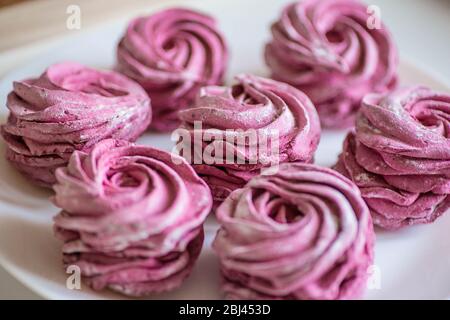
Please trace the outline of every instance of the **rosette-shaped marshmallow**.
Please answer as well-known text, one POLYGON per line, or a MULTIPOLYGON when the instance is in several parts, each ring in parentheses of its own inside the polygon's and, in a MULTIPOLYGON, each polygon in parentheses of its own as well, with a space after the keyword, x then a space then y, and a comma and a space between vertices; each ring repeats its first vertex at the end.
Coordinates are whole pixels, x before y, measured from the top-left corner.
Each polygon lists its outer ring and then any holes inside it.
POLYGON ((266 47, 265 58, 274 79, 289 83, 305 92, 311 99, 317 108, 324 127, 341 128, 353 126, 356 112, 364 95, 371 92, 383 93, 393 89, 397 83, 397 69, 398 61, 396 48, 386 27, 380 20, 375 8, 371 12, 363 2, 353 0, 304 0, 288 5, 271 28, 273 37, 266 47))
POLYGON ((7 159, 21 172, 35 183, 49 187, 55 182, 54 172, 56 168, 66 165, 70 156, 74 150, 87 150, 102 139, 113 138, 135 141, 144 131, 151 121, 150 100, 145 92, 138 84, 115 72, 97 70, 74 63, 62 63, 50 66, 40 77, 14 82, 12 92, 8 95, 7 104, 10 113, 7 123, 1 127, 1 133, 7 145, 7 159))
POLYGON ((81 270, 83 279, 95 290, 106 288, 131 296, 142 296, 154 292, 166 291, 178 287, 190 273, 202 247, 203 239, 203 223, 211 208, 212 202, 210 191, 202 179, 198 177, 190 165, 181 157, 159 150, 145 146, 134 145, 128 142, 109 139, 98 143, 89 154, 78 151, 73 153, 67 168, 61 168, 56 171, 57 182, 54 186, 55 194, 53 200, 56 205, 63 209, 54 219, 56 236, 64 242, 63 251, 65 265, 77 265, 81 270))
POLYGON ((117 52, 118 62, 118 70, 141 84, 150 96, 154 113, 151 129, 166 132, 173 130, 180 124, 177 115, 178 110, 182 109, 192 102, 201 87, 207 85, 215 85, 221 83, 227 65, 228 53, 224 38, 218 30, 214 19, 204 14, 186 9, 167 9, 147 17, 135 18, 130 24, 119 44, 117 52))
POLYGON ((333 170, 303 163, 286 163, 279 166, 278 172, 253 178, 244 188, 235 191, 217 208, 216 215, 221 226, 213 243, 213 247, 219 256, 224 279, 223 289, 228 299, 348 299, 359 298, 364 291, 368 276, 368 269, 373 261, 374 233, 370 213, 357 188, 350 180, 333 170))
POLYGON ((358 186, 371 211, 374 223, 384 228, 395 229, 408 225, 431 222, 450 208, 450 95, 436 92, 424 87, 410 87, 399 90, 387 95, 374 94, 368 95, 364 98, 356 123, 356 132, 348 135, 344 143, 343 151, 335 168, 353 180, 358 186))
POLYGON ((215 202, 220 202, 228 196, 230 192, 245 185, 249 179, 260 173, 261 168, 292 161, 311 162, 320 138, 320 122, 313 104, 305 94, 287 84, 250 75, 241 75, 236 77, 237 83, 231 87, 206 87, 202 89, 197 99, 188 109, 181 111, 179 115, 182 122, 181 129, 187 129, 192 139, 184 139, 180 144, 183 148, 184 157, 190 145, 193 152, 188 153, 194 168, 205 180, 211 188, 215 202))

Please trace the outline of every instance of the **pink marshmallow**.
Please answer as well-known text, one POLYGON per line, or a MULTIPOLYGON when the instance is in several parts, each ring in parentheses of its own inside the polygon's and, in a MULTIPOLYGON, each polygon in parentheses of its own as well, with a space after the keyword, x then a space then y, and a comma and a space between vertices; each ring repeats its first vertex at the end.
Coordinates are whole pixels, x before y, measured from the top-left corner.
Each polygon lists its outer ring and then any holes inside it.
POLYGON ((54 218, 54 228, 56 236, 65 243, 62 249, 65 265, 77 265, 81 270, 82 276, 93 289, 100 290, 107 288, 131 296, 141 296, 156 292, 171 290, 179 286, 190 273, 195 262, 199 255, 203 241, 203 224, 212 206, 211 194, 206 184, 197 175, 189 164, 180 157, 151 147, 135 145, 128 142, 110 139, 100 142, 88 153, 78 151, 74 152, 66 168, 59 168, 56 172, 57 183, 54 185, 55 195, 52 201, 63 210, 54 218))
POLYGON ((224 282, 223 289, 227 298, 234 299, 350 299, 362 297, 369 273, 367 268, 373 264, 374 244, 374 233, 370 213, 356 185, 334 170, 303 163, 285 163, 279 166, 279 171, 271 175, 262 175, 251 179, 244 188, 235 191, 217 208, 216 215, 221 226, 212 246, 220 259, 224 282))
POLYGON ((410 87, 399 90, 387 95, 372 94, 365 97, 357 118, 355 133, 350 133, 345 141, 343 151, 336 165, 336 169, 353 180, 358 186, 371 211, 375 224, 387 229, 395 229, 414 224, 432 222, 446 211, 450 206, 450 95, 436 92, 423 87, 410 87))
POLYGON ((191 142, 193 149, 199 149, 202 153, 202 163, 194 163, 195 159, 191 159, 194 169, 203 177, 210 187, 216 204, 220 203, 235 189, 244 186, 247 181, 260 173, 262 168, 280 163, 293 161, 312 162, 314 154, 320 139, 320 125, 318 116, 313 104, 305 94, 287 84, 251 75, 243 74, 236 77, 236 84, 231 87, 204 87, 195 102, 188 108, 178 113, 182 123, 181 128, 189 131, 192 137, 191 142), (225 149, 221 156, 216 155, 212 164, 205 160, 205 151, 211 148, 218 150, 225 149), (278 141, 278 148, 269 148, 275 137, 278 141), (252 141, 244 139, 253 133, 259 138, 252 141), (207 141, 208 132, 214 132, 214 136, 211 141, 207 141), (195 128, 195 122, 201 122, 202 127, 201 131, 195 128), (227 161, 227 157, 234 157, 234 162, 227 161), (200 142, 194 135, 200 134, 200 142))
POLYGON ((201 87, 207 85, 221 84, 228 60, 228 53, 225 41, 221 33, 217 29, 216 22, 213 18, 201 13, 186 9, 175 8, 161 11, 149 16, 137 18, 130 22, 125 34, 118 45, 117 54, 118 64, 117 69, 142 85, 152 100, 154 114, 151 129, 168 133, 179 125, 177 115, 178 110, 186 108, 193 100, 201 87))
POLYGON ((67 62, 50 66, 40 77, 14 82, 12 92, 8 95, 7 104, 10 113, 7 123, 1 127, 1 133, 7 145, 7 158, 15 167, 32 181, 49 188, 55 181, 54 173, 57 168, 66 165, 71 154, 76 150, 87 150, 103 139, 112 138, 134 141, 143 133, 151 120, 150 100, 145 92, 138 84, 115 72, 92 69, 76 63, 67 62))
POLYGON ((354 126, 354 117, 364 95, 371 92, 384 92, 394 89, 397 83, 397 71, 398 61, 396 48, 388 30, 385 25, 373 19, 380 19, 373 13, 369 13, 367 5, 355 0, 304 0, 290 4, 283 11, 279 19, 272 26, 272 39, 267 45, 265 51, 265 59, 272 72, 272 77, 277 80, 287 82, 305 92, 317 107, 323 127, 342 128, 354 126))

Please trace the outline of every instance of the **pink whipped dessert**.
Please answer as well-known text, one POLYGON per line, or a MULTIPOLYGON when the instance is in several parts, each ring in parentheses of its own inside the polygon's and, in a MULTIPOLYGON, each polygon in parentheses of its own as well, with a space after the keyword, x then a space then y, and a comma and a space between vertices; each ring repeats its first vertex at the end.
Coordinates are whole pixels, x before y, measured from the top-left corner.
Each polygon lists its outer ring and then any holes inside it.
POLYGON ((304 0, 290 4, 283 11, 280 18, 272 26, 272 40, 266 45, 265 56, 266 62, 270 68, 274 79, 289 83, 305 92, 311 99, 317 108, 323 126, 330 128, 343 128, 353 126, 356 113, 365 94, 373 92, 383 93, 395 88, 397 83, 397 69, 398 61, 396 48, 389 32, 375 11, 371 12, 365 4, 356 0, 304 0))
POLYGON ((81 270, 83 279, 95 290, 107 288, 131 296, 141 296, 156 292, 166 291, 178 287, 190 273, 202 247, 203 239, 203 223, 211 208, 212 202, 210 191, 202 179, 198 177, 190 165, 180 157, 151 147, 135 145, 127 142, 110 139, 99 143, 88 153, 77 151, 73 153, 67 168, 59 168, 56 172, 57 182, 54 186, 55 194, 53 202, 63 210, 54 218, 54 228, 56 236, 65 243, 62 248, 65 265, 77 265, 81 270))
MULTIPOLYGON (((314 106, 307 96, 300 91, 284 83, 251 75, 242 74, 236 77, 236 83, 231 87, 204 87, 195 102, 188 108, 178 113, 182 123, 181 129, 187 130, 192 137, 189 141, 195 155, 201 154, 200 162, 194 157, 189 161, 197 172, 208 184, 212 191, 216 205, 224 200, 232 191, 245 185, 248 180, 259 174, 262 168, 294 161, 311 162, 318 144, 321 130, 318 116, 314 106), (202 128, 196 128, 196 123, 200 123, 202 128)), ((189 147, 184 143, 185 151, 189 147)))
POLYGON ((142 85, 152 99, 153 115, 153 121, 150 128, 158 131, 167 132, 176 128, 180 124, 176 113, 191 103, 202 86, 221 84, 228 60, 228 54, 225 40, 217 28, 216 22, 213 18, 201 13, 186 9, 168 9, 146 17, 142 17, 132 20, 125 34, 119 43, 117 52, 118 64, 118 70, 142 85))
POLYGON ((150 100, 145 92, 138 84, 115 72, 92 69, 76 63, 62 63, 50 66, 40 77, 13 82, 13 90, 7 97, 7 106, 10 111, 7 123, 1 126, 1 133, 7 145, 6 155, 8 160, 21 172, 36 184, 49 187, 55 182, 54 172, 56 168, 66 165, 73 151, 89 149, 99 141, 108 137, 133 141, 143 133, 151 120, 150 100))
POLYGON ((304 163, 287 163, 280 165, 278 172, 254 177, 244 188, 234 191, 215 212, 221 227, 213 243, 213 247, 220 259, 223 278, 223 289, 228 299, 352 299, 361 297, 365 289, 368 276, 368 268, 373 263, 374 233, 370 213, 357 188, 352 182, 334 170, 304 163))
POLYGON ((370 94, 364 98, 356 123, 356 131, 348 135, 344 143, 344 148, 335 167, 339 171, 350 178, 356 183, 371 211, 374 223, 384 228, 395 229, 408 225, 431 222, 449 209, 450 201, 450 95, 436 92, 424 87, 411 87, 398 90, 388 95, 370 94))

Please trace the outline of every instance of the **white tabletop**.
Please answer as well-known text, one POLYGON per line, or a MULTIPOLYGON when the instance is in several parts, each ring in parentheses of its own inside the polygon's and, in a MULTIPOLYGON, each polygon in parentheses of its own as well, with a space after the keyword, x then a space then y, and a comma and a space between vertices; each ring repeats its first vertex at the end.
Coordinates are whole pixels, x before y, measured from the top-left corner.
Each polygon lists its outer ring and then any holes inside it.
MULTIPOLYGON (((407 58, 444 81, 448 85, 450 85, 450 42, 448 36, 450 32, 450 0, 370 0, 366 3, 380 6, 382 18, 390 28, 398 45, 402 57, 407 58)), ((30 47, 18 49, 0 54, 0 76, 12 68, 28 60, 35 54, 52 45, 49 41, 30 47)), ((8 274, 4 269, 0 266, 0 299, 40 299, 40 297, 29 290, 8 274)))

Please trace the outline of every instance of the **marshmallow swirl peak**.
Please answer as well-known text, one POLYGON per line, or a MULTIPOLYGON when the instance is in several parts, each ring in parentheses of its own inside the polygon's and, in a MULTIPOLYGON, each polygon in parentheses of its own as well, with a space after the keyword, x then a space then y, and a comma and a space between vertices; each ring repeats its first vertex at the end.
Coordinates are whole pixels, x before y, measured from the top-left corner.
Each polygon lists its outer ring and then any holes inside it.
POLYGON ((261 168, 292 161, 311 162, 320 138, 320 125, 318 116, 314 106, 307 96, 300 91, 284 83, 251 75, 243 74, 236 77, 236 83, 231 87, 222 87, 212 86, 203 88, 196 100, 191 106, 178 114, 182 122, 181 128, 188 131, 193 140, 184 138, 180 144, 187 150, 193 149, 192 154, 202 156, 199 162, 194 156, 187 160, 192 163, 194 168, 207 182, 217 203, 221 201, 232 191, 243 186, 252 177, 260 173, 261 168))
POLYGON ((305 92, 315 104, 324 127, 340 128, 353 126, 356 112, 364 95, 371 92, 383 93, 395 88, 397 83, 397 68, 398 64, 397 51, 389 32, 376 11, 371 12, 365 4, 356 0, 305 0, 290 4, 283 11, 280 18, 272 26, 272 40, 266 45, 265 56, 266 62, 270 68, 274 79, 289 83, 305 92))
POLYGON ((224 38, 218 30, 214 18, 191 10, 174 8, 161 11, 146 17, 137 18, 131 21, 125 34, 118 45, 117 54, 119 71, 140 83, 150 96, 154 112, 154 120, 151 125, 152 129, 166 132, 175 129, 178 125, 177 111, 184 108, 191 103, 202 86, 221 84, 228 60, 228 53, 224 38))
POLYGON ((448 210, 450 204, 450 95, 436 92, 424 87, 407 87, 387 95, 371 94, 364 98, 356 123, 356 132, 349 134, 344 144, 344 149, 335 168, 352 179, 359 187, 371 211, 374 223, 388 229, 396 229, 407 225, 431 222, 448 210))
POLYGON ((127 142, 109 139, 101 142, 94 147, 90 153, 76 152, 72 155, 68 167, 58 169, 56 173, 57 182, 54 186, 55 195, 52 201, 63 210, 53 219, 56 236, 64 242, 63 251, 65 266, 74 264, 80 267, 83 277, 94 290, 108 288, 130 296, 142 296, 150 293, 175 289, 189 275, 202 247, 203 239, 203 223, 211 209, 212 199, 208 187, 183 158, 151 147, 136 145, 127 142))
POLYGON ((13 90, 7 97, 7 106, 10 112, 7 122, 1 129, 3 137, 7 145, 7 158, 15 167, 35 183, 49 187, 55 182, 54 172, 56 168, 66 165, 69 158, 74 150, 85 150, 90 148, 102 139, 115 138, 133 141, 143 133, 151 120, 150 100, 145 92, 138 84, 115 72, 92 69, 76 63, 67 62, 50 66, 40 77, 13 82, 13 90))
POLYGON ((255 177, 244 188, 234 191, 217 210, 216 215, 221 226, 212 245, 220 259, 224 281, 223 289, 227 298, 234 299, 348 299, 360 297, 365 288, 368 274, 367 270, 373 261, 374 232, 371 217, 357 187, 349 180, 334 170, 309 164, 295 163, 285 163, 280 166, 278 171, 255 177))

